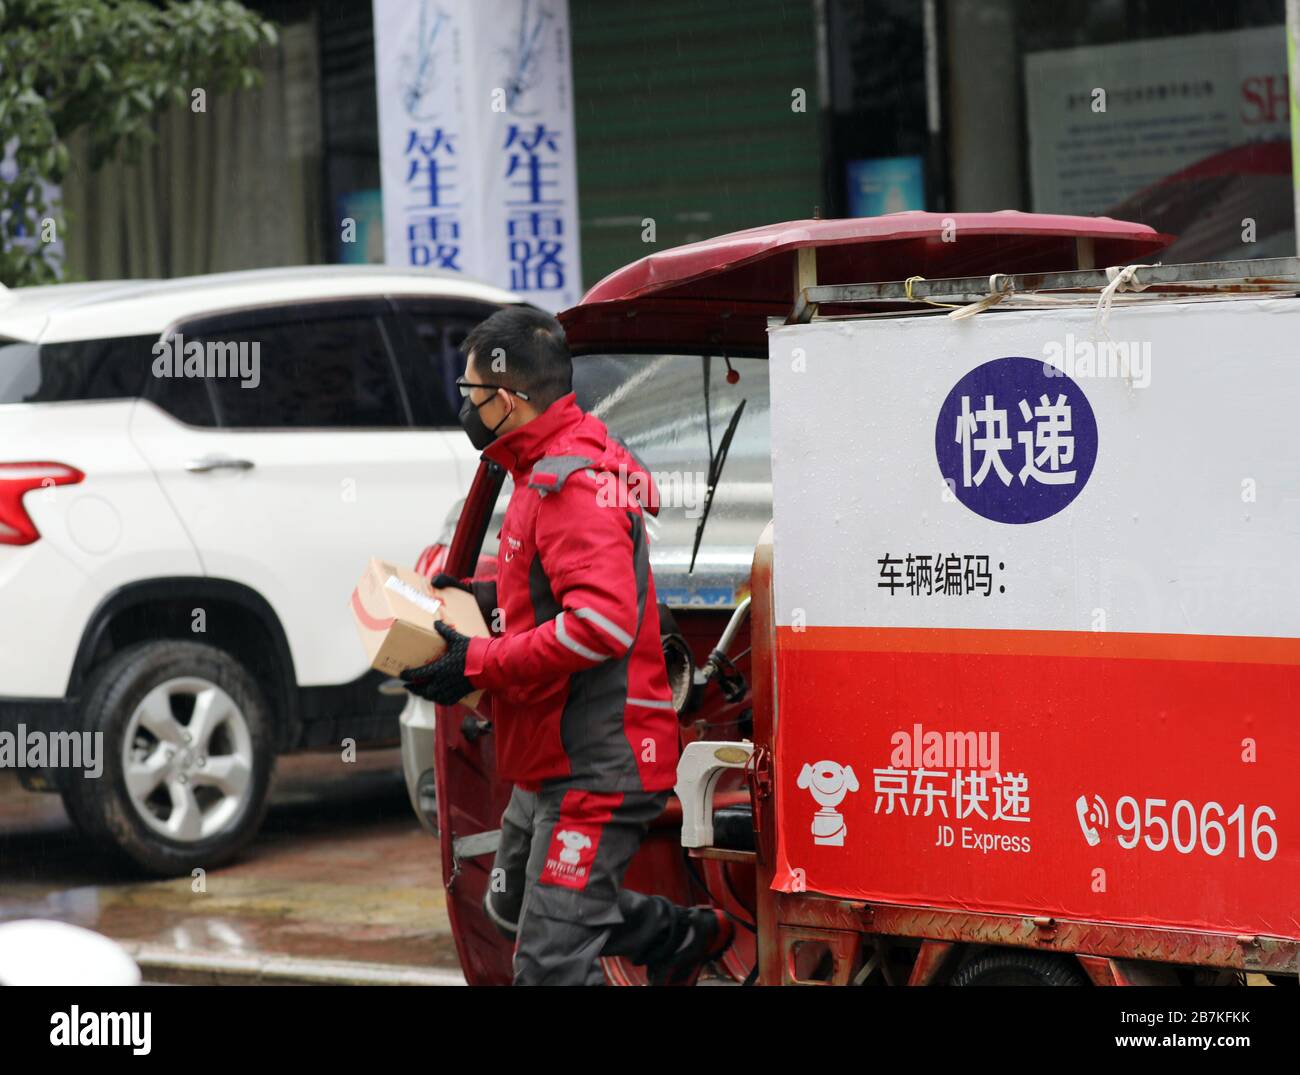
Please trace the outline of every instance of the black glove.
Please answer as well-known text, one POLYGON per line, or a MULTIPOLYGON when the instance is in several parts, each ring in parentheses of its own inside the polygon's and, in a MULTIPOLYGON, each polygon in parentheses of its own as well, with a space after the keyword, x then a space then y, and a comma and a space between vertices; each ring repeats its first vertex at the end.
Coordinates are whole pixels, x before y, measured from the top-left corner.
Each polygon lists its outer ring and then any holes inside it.
POLYGON ((431 579, 430 585, 436 589, 445 589, 454 588, 469 593, 473 593, 471 585, 447 573, 439 573, 431 579))
POLYGON ((429 664, 403 671, 400 677, 410 692, 441 705, 453 705, 476 689, 464 674, 470 638, 459 633, 442 621, 435 621, 434 628, 447 644, 448 648, 444 654, 429 664))

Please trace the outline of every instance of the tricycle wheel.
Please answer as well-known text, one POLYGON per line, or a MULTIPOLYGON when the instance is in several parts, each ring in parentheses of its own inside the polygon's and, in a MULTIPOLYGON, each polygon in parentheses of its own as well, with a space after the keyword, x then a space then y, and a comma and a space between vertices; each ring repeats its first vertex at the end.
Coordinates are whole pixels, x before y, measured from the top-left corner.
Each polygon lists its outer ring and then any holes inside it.
POLYGON ((953 986, 1081 986, 1087 984, 1087 979, 1077 966, 1058 957, 1031 952, 1005 950, 986 952, 969 961, 955 973, 949 984, 953 986))

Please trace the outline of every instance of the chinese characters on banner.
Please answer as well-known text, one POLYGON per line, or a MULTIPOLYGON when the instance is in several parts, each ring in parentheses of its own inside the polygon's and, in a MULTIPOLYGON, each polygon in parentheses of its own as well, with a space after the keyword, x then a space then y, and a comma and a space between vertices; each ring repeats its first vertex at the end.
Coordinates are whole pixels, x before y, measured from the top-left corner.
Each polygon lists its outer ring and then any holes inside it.
POLYGON ((577 221, 575 146, 567 0, 374 0, 377 76, 386 263, 455 272, 512 290, 534 304, 555 311, 577 302, 582 290, 577 221))

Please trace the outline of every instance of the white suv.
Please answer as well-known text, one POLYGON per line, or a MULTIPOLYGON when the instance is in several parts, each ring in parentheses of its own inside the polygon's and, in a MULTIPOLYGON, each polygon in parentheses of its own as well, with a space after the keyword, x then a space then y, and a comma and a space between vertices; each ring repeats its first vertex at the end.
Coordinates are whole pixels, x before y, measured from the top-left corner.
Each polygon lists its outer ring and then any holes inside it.
POLYGON ((369 267, 312 267, 178 279, 0 290, 0 765, 16 765, 27 788, 60 791, 75 823, 152 872, 179 873, 226 859, 254 834, 263 814, 276 753, 396 741, 402 698, 378 693, 381 678, 368 671, 346 604, 370 555, 411 564, 472 477, 478 458, 457 424, 459 343, 474 325, 517 296, 453 276, 369 267))

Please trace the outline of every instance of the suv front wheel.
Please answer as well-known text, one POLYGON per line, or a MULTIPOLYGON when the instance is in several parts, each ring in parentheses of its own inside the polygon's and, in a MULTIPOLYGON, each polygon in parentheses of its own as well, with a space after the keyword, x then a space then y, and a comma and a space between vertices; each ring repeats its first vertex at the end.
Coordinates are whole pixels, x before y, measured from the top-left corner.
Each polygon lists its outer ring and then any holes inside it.
POLYGON ((224 651, 198 643, 167 641, 138 644, 116 654, 92 675, 82 706, 82 730, 102 734, 103 773, 97 778, 74 775, 63 797, 72 821, 91 838, 107 842, 150 873, 175 875, 216 866, 232 857, 254 835, 265 813, 274 757, 268 707, 257 684, 240 663, 224 651))

